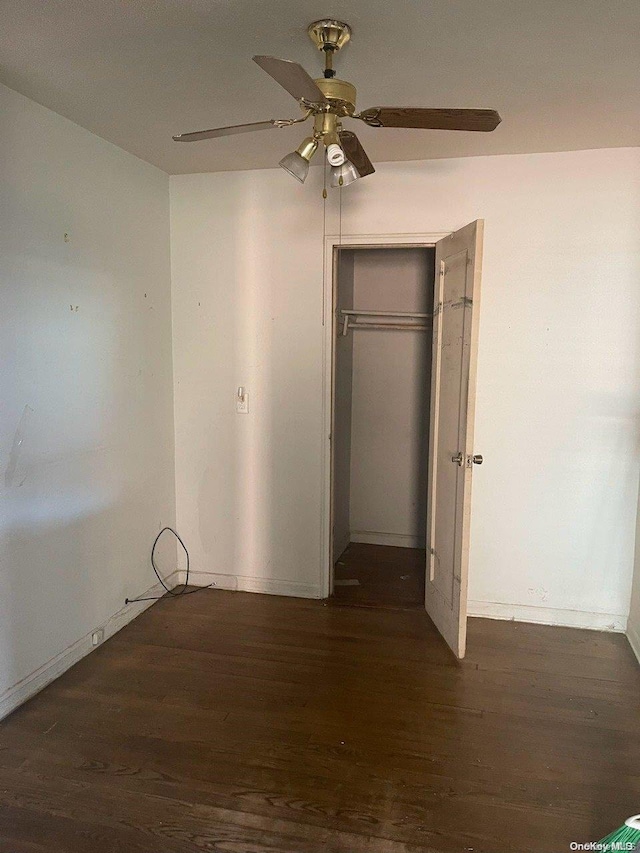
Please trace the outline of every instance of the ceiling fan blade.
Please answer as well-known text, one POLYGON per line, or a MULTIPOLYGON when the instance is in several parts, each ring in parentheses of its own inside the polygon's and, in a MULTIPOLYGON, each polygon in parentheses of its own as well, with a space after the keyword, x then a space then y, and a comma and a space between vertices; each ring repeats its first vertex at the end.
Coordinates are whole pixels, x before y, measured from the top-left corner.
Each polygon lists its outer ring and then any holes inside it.
POLYGON ((445 109, 386 107, 375 107, 362 111, 357 117, 373 127, 386 127, 488 132, 494 130, 502 120, 496 110, 480 109, 445 109))
POLYGON ((268 129, 278 126, 278 120, 267 120, 269 121, 258 122, 234 126, 230 126, 181 134, 172 137, 175 142, 190 142, 220 137, 230 135, 268 129))
POLYGON ((327 103, 323 94, 314 81, 302 66, 292 61, 284 60, 269 56, 254 56, 253 60, 297 100, 303 99, 310 103, 327 103))
POLYGON ((339 133, 340 142, 347 159, 351 162, 358 172, 361 178, 376 172, 370 160, 356 135, 353 132, 344 130, 339 133))

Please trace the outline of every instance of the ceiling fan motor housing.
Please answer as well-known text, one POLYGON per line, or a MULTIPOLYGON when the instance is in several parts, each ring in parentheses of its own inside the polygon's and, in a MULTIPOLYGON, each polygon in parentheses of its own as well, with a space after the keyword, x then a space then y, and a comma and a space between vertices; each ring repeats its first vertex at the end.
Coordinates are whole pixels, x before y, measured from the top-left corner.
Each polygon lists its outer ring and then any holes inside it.
POLYGON ((335 78, 326 78, 322 77, 314 81, 325 97, 329 100, 332 112, 339 116, 350 116, 354 114, 356 102, 356 89, 351 83, 335 78))

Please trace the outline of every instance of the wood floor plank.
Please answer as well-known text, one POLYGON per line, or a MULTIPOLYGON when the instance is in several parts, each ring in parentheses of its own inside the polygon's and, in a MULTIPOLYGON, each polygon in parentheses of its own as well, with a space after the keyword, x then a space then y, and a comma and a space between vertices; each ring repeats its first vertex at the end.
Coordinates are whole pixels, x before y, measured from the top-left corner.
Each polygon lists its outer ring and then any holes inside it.
POLYGON ((189 853, 217 850, 227 853, 365 853, 460 853, 558 853, 571 843, 597 840, 638 809, 640 798, 640 674, 623 636, 470 619, 468 659, 455 662, 423 612, 326 607, 324 602, 210 591, 181 599, 161 601, 0 725, 0 852, 36 853, 189 853))

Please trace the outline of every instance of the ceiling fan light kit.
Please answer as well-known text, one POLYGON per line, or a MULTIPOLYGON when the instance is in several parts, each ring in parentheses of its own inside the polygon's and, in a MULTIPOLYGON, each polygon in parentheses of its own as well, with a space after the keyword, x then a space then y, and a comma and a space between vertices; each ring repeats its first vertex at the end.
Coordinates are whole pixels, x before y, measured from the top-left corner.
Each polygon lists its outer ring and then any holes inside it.
POLYGON ((284 156, 279 165, 303 184, 308 174, 310 161, 322 143, 331 170, 331 186, 343 187, 374 172, 374 168, 356 135, 342 127, 342 119, 358 119, 373 128, 387 127, 458 131, 487 132, 495 130, 501 120, 497 111, 485 109, 441 109, 402 107, 373 107, 356 114, 356 89, 351 83, 336 78, 333 66, 333 55, 349 42, 352 34, 350 26, 334 19, 321 19, 310 24, 306 32, 325 58, 324 76, 314 80, 298 63, 269 56, 254 56, 253 60, 298 101, 305 115, 295 119, 276 119, 188 133, 173 137, 174 141, 189 142, 254 131, 285 127, 304 122, 313 117, 313 133, 304 140, 297 150, 284 156))

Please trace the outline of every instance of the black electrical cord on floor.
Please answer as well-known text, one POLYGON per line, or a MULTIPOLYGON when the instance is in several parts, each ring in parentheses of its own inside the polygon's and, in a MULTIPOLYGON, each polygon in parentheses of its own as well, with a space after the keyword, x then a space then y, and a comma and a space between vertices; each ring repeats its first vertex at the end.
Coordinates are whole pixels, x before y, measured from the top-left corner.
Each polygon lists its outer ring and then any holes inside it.
MULTIPOLYGON (((187 589, 189 581, 190 569, 190 560, 189 553, 183 541, 177 532, 172 527, 164 526, 157 535, 153 543, 151 551, 150 559, 153 570, 161 585, 170 596, 175 597, 191 594, 213 587, 214 583, 204 587, 200 587, 190 590, 187 589), (159 572, 155 562, 155 552, 157 544, 160 538, 165 531, 170 531, 175 537, 180 544, 186 556, 186 573, 185 582, 180 590, 176 592, 177 587, 173 589, 169 588, 163 579, 159 572)), ((125 598, 125 604, 148 601, 154 601, 165 597, 165 593, 157 596, 133 598, 135 599, 125 598)))

